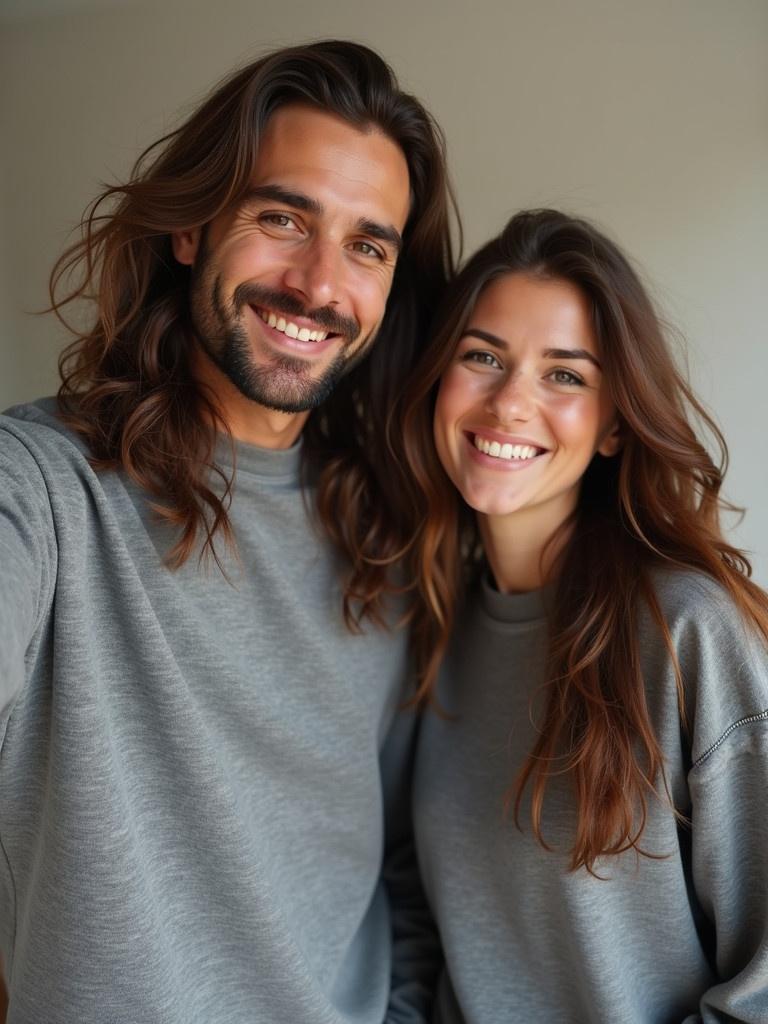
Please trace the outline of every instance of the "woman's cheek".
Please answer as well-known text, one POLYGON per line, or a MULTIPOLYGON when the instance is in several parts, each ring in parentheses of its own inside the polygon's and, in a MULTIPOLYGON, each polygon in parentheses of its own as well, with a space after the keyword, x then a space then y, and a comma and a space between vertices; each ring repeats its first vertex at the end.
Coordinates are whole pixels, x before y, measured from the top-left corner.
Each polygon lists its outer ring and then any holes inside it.
POLYGON ((455 429, 461 414, 460 402, 461 390, 455 387, 455 374, 450 369, 442 378, 436 402, 434 420, 434 437, 437 453, 440 461, 448 475, 453 479, 455 472, 455 453, 452 449, 455 445, 455 429))
POLYGON ((580 438, 586 430, 592 430, 595 426, 599 417, 598 405, 591 394, 578 393, 557 395, 548 402, 550 413, 556 415, 560 428, 568 434, 573 432, 580 438))
POLYGON ((481 375, 468 372, 466 368, 458 363, 447 370, 442 379, 438 396, 436 411, 436 417, 440 418, 445 425, 455 422, 466 413, 470 411, 483 396, 487 390, 487 380, 481 375))

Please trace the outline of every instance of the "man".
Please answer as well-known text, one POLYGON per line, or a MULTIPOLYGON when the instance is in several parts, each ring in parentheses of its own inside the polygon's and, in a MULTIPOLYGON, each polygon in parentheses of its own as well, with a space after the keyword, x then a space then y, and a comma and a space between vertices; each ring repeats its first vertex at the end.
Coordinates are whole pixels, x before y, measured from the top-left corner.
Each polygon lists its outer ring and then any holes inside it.
POLYGON ((60 399, 12 409, 0 420, 0 932, 14 1022, 221 1024, 418 1020, 424 990, 417 975, 430 950, 418 941, 420 914, 398 833, 406 803, 410 721, 396 712, 407 693, 404 630, 393 630, 404 610, 389 574, 399 547, 392 464, 384 438, 386 417, 421 340, 432 303, 451 270, 447 192, 441 136, 419 103, 400 92, 386 64, 361 45, 330 41, 277 52, 233 75, 179 129, 144 153, 130 181, 101 195, 84 221, 84 240, 61 258, 53 282, 80 271, 79 284, 56 305, 95 294, 97 318, 65 354, 60 399), (385 810, 389 816, 387 887, 381 882, 385 810))

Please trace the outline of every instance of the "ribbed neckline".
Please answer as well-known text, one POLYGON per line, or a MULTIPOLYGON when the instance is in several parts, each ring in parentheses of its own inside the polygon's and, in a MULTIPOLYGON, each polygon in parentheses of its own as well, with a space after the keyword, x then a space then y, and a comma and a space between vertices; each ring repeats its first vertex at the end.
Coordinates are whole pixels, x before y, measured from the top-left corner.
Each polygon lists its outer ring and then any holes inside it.
MULTIPOLYGON (((236 474, 245 474, 255 477, 274 479, 299 479, 302 444, 301 438, 294 445, 286 449, 263 448, 238 440, 234 440, 235 464, 236 474)), ((232 470, 232 444, 225 436, 219 435, 216 442, 215 457, 216 463, 226 470, 232 470)))
POLYGON ((497 591, 489 575, 486 571, 481 579, 480 596, 482 607, 489 616, 498 621, 508 623, 530 623, 545 619, 548 604, 552 601, 555 586, 551 584, 537 590, 520 594, 505 594, 497 591))

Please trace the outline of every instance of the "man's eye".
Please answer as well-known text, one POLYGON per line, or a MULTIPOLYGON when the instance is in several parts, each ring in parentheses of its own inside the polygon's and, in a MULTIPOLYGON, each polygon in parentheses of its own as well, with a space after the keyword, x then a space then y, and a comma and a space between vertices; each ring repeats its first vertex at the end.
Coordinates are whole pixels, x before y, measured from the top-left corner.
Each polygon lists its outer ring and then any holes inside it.
POLYGON ((383 254, 380 249, 368 242, 364 241, 357 241, 352 244, 353 250, 367 257, 383 259, 383 254))
POLYGON ((550 379, 558 384, 569 385, 583 385, 584 381, 579 375, 569 370, 561 369, 554 369, 549 375, 550 379))
POLYGON ((295 223, 292 217, 283 213, 267 213, 261 215, 261 220, 275 226, 288 228, 294 226, 295 223))

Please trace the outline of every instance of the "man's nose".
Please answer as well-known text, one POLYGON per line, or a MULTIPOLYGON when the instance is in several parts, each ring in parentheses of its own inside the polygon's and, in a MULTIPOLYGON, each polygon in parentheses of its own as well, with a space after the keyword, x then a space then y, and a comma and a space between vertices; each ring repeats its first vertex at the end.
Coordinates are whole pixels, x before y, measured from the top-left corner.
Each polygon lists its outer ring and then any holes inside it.
POLYGON ((315 239, 294 252, 292 262, 283 275, 284 286, 289 290, 301 296, 303 302, 310 308, 338 305, 342 301, 343 254, 338 245, 328 240, 315 239))

